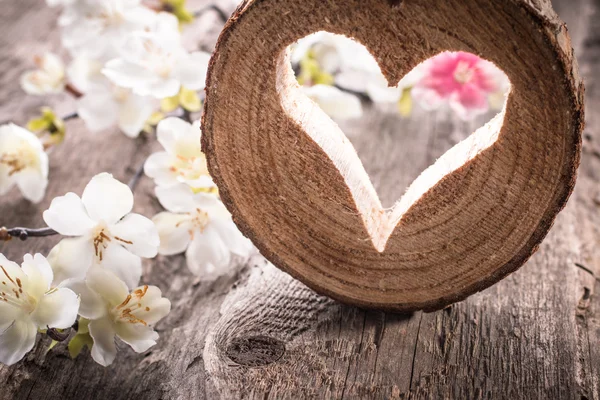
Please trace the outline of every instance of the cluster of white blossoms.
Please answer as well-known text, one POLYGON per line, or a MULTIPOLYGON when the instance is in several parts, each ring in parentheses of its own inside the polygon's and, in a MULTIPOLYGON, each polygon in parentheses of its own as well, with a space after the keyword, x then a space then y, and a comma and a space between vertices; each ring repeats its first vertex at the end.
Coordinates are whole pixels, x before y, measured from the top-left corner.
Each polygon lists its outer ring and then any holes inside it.
MULTIPOLYGON (((23 73, 20 84, 26 93, 38 96, 67 92, 75 97, 76 113, 68 118, 80 117, 91 132, 116 127, 132 139, 142 132, 153 134, 165 150, 149 156, 144 172, 156 182, 156 196, 165 209, 151 220, 132 211, 134 200, 131 188, 104 172, 93 177, 81 195, 69 193, 54 199, 42 216, 49 230, 64 237, 47 255, 26 255, 22 268, 0 255, 0 362, 9 365, 19 361, 34 347, 36 336, 41 332, 57 340, 68 339, 69 353, 75 358, 84 346, 90 346, 92 359, 104 366, 110 365, 116 358, 118 338, 137 352, 144 352, 159 339, 154 326, 170 312, 171 304, 156 286, 140 285, 143 259, 184 253, 190 270, 201 279, 210 280, 232 271, 236 257, 240 260, 249 256, 255 247, 237 229, 221 200, 211 177, 200 144, 201 132, 199 123, 190 123, 191 113, 201 111, 202 103, 198 91, 204 89, 209 53, 187 51, 182 44, 180 24, 194 18, 184 7, 184 1, 161 0, 157 3, 163 11, 149 8, 139 0, 47 0, 48 5, 63 7, 59 22, 62 32, 62 43, 71 60, 68 64, 52 52, 35 58, 36 69, 23 73), (184 119, 167 115, 179 112, 184 119)), ((0 196, 17 186, 29 201, 42 201, 48 182, 49 164, 47 150, 65 138, 65 123, 48 108, 43 108, 42 115, 28 122, 27 129, 11 124, 0 126, 0 196)))
MULTIPOLYGON (((71 60, 67 64, 57 55, 51 52, 34 57, 35 68, 22 74, 20 82, 24 91, 30 95, 43 96, 67 92, 75 97, 76 116, 82 119, 90 131, 100 131, 116 126, 126 135, 133 138, 145 131, 149 131, 168 113, 180 108, 192 112, 200 111, 201 103, 198 92, 204 88, 210 54, 203 52, 190 52, 183 47, 180 25, 194 18, 184 7, 185 1, 160 0, 155 10, 140 0, 46 0, 50 7, 63 7, 58 22, 62 32, 61 41, 71 60)), ((4 194, 16 183, 28 201, 37 202, 42 200, 48 180, 48 158, 40 153, 40 146, 45 150, 63 139, 64 127, 56 128, 63 121, 57 118, 45 124, 35 124, 36 120, 30 121, 29 130, 55 133, 53 140, 45 140, 39 136, 27 135, 22 128, 11 125, 1 127, 4 136, 12 136, 8 141, 17 142, 19 137, 29 136, 27 149, 22 145, 18 151, 13 148, 17 145, 0 146, 0 195, 4 194), (31 167, 24 168, 34 164, 37 172, 31 167), (34 189, 33 182, 39 183, 34 189)))
POLYGON ((157 127, 157 137, 164 150, 151 155, 145 165, 145 174, 154 179, 157 186, 155 192, 160 203, 167 211, 156 215, 153 220, 158 229, 160 240, 159 254, 172 255, 185 252, 188 268, 196 275, 204 279, 213 279, 228 272, 228 267, 233 267, 232 256, 248 257, 253 249, 252 243, 240 233, 233 222, 231 216, 219 199, 217 189, 209 174, 205 156, 202 152, 200 143, 201 131, 198 122, 191 124, 178 118, 171 117, 161 121, 157 127))
MULTIPOLYGON (((117 337, 138 352, 145 351, 156 343, 158 335, 154 329, 155 324, 170 312, 171 305, 156 286, 139 285, 141 274, 141 258, 155 257, 159 246, 158 232, 152 221, 131 211, 133 207, 133 195, 129 187, 114 179, 110 174, 103 173, 94 177, 85 188, 82 196, 70 193, 54 199, 43 215, 48 226, 67 237, 52 249, 47 259, 41 255, 26 255, 21 268, 0 254, 0 362, 11 365, 20 360, 33 348, 38 331, 53 329, 69 329, 77 323, 88 337, 93 359, 104 367, 114 362, 117 350, 115 341, 117 337)), ((72 338, 73 347, 78 344, 82 330, 72 338)))
POLYGON ((414 101, 426 110, 436 109, 446 104, 463 120, 469 120, 492 109, 499 109, 503 106, 510 84, 505 74, 491 63, 469 53, 442 53, 418 65, 395 86, 390 86, 375 59, 364 46, 346 37, 326 32, 318 32, 302 39, 292 47, 291 61, 304 92, 334 119, 356 118, 362 115, 361 100, 354 94, 363 94, 376 104, 396 104, 399 113, 403 116, 410 115, 414 101))

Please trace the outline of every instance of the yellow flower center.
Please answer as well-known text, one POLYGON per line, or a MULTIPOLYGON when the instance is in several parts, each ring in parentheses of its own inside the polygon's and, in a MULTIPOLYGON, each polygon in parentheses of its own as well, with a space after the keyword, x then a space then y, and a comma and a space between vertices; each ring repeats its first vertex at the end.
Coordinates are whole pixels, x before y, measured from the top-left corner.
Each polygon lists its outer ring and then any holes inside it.
POLYGON ((0 164, 6 165, 9 169, 9 177, 29 167, 36 167, 38 163, 38 160, 35 152, 27 147, 23 147, 13 152, 9 152, 0 154, 0 164))
POLYGON ((93 236, 93 243, 96 256, 99 262, 103 262, 103 251, 107 249, 110 243, 113 239, 122 244, 127 244, 131 245, 133 242, 124 239, 110 234, 110 233, 105 223, 100 223, 95 229, 93 236))
POLYGON ((183 148, 178 151, 176 156, 171 165, 171 171, 179 175, 183 180, 194 180, 204 176, 209 176, 206 158, 204 154, 200 152, 197 153, 188 149, 183 148))
POLYGON ((148 325, 144 318, 144 314, 150 312, 151 308, 142 304, 142 301, 148 290, 148 286, 146 285, 141 288, 136 290, 127 296, 127 298, 119 305, 115 307, 110 311, 114 321, 117 322, 124 322, 124 323, 148 325))
POLYGON ((469 65, 469 64, 461 60, 456 67, 454 74, 454 78, 457 82, 461 84, 465 84, 471 81, 474 75, 474 71, 469 65))

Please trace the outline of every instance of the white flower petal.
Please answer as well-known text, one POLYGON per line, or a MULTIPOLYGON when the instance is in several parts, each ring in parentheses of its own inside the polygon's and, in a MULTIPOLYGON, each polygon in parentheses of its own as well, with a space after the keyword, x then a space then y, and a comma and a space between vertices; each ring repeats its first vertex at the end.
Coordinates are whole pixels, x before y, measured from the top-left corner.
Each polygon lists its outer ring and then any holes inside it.
POLYGON ((231 219, 224 219, 218 220, 211 221, 211 224, 221 237, 224 242, 231 252, 242 257, 246 257, 249 255, 253 248, 252 242, 243 235, 231 219))
POLYGON ((134 94, 130 94, 125 102, 122 103, 119 111, 118 122, 119 128, 128 136, 132 138, 137 137, 144 127, 146 122, 152 115, 154 107, 150 98, 139 96, 134 94))
POLYGON ((40 328, 48 327, 52 328, 65 329, 71 327, 74 323, 78 314, 80 301, 78 297, 72 290, 65 288, 60 288, 50 292, 43 297, 38 304, 36 309, 31 315, 32 321, 40 328))
POLYGON ((177 183, 177 174, 171 168, 171 156, 166 152, 156 152, 149 156, 144 166, 144 170, 146 175, 154 180, 156 185, 171 185, 177 183))
MULTIPOLYGON (((39 203, 44 197, 48 182, 47 174, 35 168, 27 168, 15 175, 15 180, 21 192, 25 198, 34 203, 39 203)), ((42 162, 47 164, 47 156, 42 158, 42 162)))
POLYGON ((9 260, 2 254, 0 254, 0 286, 4 281, 8 284, 12 283, 16 285, 19 279, 22 285, 27 285, 28 281, 28 278, 24 271, 20 268, 18 264, 9 260))
POLYGON ((132 347, 133 350, 139 353, 145 352, 151 347, 155 345, 159 337, 158 333, 151 328, 141 324, 121 323, 117 323, 115 326, 116 333, 119 338, 132 347))
POLYGON ((358 70, 344 70, 339 73, 335 75, 335 84, 339 87, 348 91, 351 91, 365 93, 367 89, 367 86, 372 75, 364 71, 358 70))
MULTIPOLYGON (((167 153, 176 156, 178 148, 178 142, 182 136, 187 134, 193 126, 191 124, 179 118, 173 117, 168 117, 158 123, 157 128, 157 138, 159 142, 163 147, 167 153)), ((200 133, 198 133, 198 144, 200 137, 200 133)))
POLYGON ((332 86, 322 85, 317 85, 310 87, 304 87, 303 89, 306 95, 322 108, 331 118, 342 119, 357 118, 362 116, 362 108, 359 98, 353 95, 342 91, 332 86))
POLYGON ((158 230, 160 241, 159 253, 162 255, 174 255, 184 252, 187 248, 191 240, 191 235, 193 232, 193 228, 190 215, 186 214, 178 214, 167 212, 163 212, 156 215, 153 220, 158 230))
POLYGON ((390 87, 386 78, 381 74, 376 74, 378 75, 371 76, 367 83, 366 91, 369 96, 374 102, 379 103, 395 103, 399 101, 402 94, 403 88, 397 86, 393 87, 390 87))
POLYGON ((169 300, 163 297, 160 289, 155 286, 148 286, 146 293, 140 301, 141 307, 145 310, 140 313, 141 318, 150 326, 153 326, 167 315, 171 309, 171 304, 169 300), (148 309, 148 311, 144 311, 148 309))
POLYGON ((207 280, 211 280, 227 273, 230 266, 231 254, 229 250, 217 232, 217 231, 208 226, 202 234, 196 234, 189 247, 186 253, 186 258, 188 267, 193 274, 207 280))
POLYGON ((16 320, 10 327, 0 334, 0 363, 10 366, 21 360, 34 346, 37 333, 37 327, 28 319, 23 319, 21 320, 16 320))
POLYGON ((83 279, 92 264, 94 253, 93 243, 87 237, 80 237, 78 238, 66 238, 60 241, 50 252, 48 256, 48 260, 54 272, 54 276, 53 287, 57 287, 61 283, 67 280, 74 279, 83 279))
POLYGON ((79 296, 80 300, 79 313, 81 316, 90 320, 99 319, 107 314, 107 304, 102 297, 88 287, 85 281, 81 280, 71 280, 63 283, 64 286, 70 289, 79 296))
POLYGON ((156 257, 160 241, 157 229, 151 220, 139 214, 131 213, 126 216, 115 225, 110 228, 111 235, 123 246, 131 252, 136 255, 147 258, 151 258, 156 257))
POLYGON ((123 247, 117 244, 109 244, 106 249, 103 250, 103 259, 98 265, 112 272, 121 280, 125 283, 128 288, 132 288, 137 287, 142 273, 142 265, 141 258, 138 256, 133 254, 123 247))
POLYGON ((180 82, 176 79, 172 78, 163 79, 155 80, 151 83, 142 88, 137 87, 133 89, 137 94, 145 96, 151 96, 155 98, 160 99, 174 96, 178 94, 180 90, 181 86, 180 82))
POLYGON ((67 75, 70 83, 83 93, 87 93, 91 88, 100 85, 104 86, 107 82, 105 77, 100 73, 103 66, 98 60, 90 59, 82 57, 78 57, 70 63, 67 69, 67 75))
POLYGON ((24 255, 24 261, 22 264, 22 270, 27 275, 28 279, 25 289, 31 295, 38 300, 50 289, 53 278, 53 272, 48 260, 40 254, 36 254, 34 258, 29 254, 24 255))
POLYGON ((129 291, 125 283, 112 272, 105 268, 101 268, 95 267, 90 270, 86 279, 86 283, 89 288, 113 307, 119 305, 126 299, 129 294, 129 291))
POLYGON ((90 322, 88 326, 89 328, 89 332, 94 342, 91 351, 92 358, 99 364, 103 366, 109 366, 115 359, 117 351, 115 343, 115 333, 113 324, 109 317, 104 317, 90 322))
POLYGON ((0 195, 4 195, 8 193, 15 185, 15 175, 9 175, 9 168, 4 164, 0 164, 0 195))
POLYGON ((428 110, 432 110, 440 108, 444 103, 444 99, 438 94, 436 90, 432 89, 422 86, 417 85, 411 90, 411 94, 413 98, 423 109, 428 110))
POLYGON ((197 206, 194 194, 191 188, 186 184, 178 184, 171 186, 157 186, 155 189, 155 193, 162 206, 169 211, 179 213, 191 212, 196 209, 197 206))
POLYGON ((44 220, 48 226, 63 235, 70 236, 81 236, 87 233, 96 226, 96 222, 90 219, 81 199, 75 193, 67 193, 66 195, 58 197, 52 200, 50 207, 43 214, 44 220))
MULTIPOLYGON (((148 81, 151 81, 155 79, 155 75, 147 69, 139 65, 120 59, 113 59, 105 64, 105 66, 102 70, 102 73, 111 81, 118 86, 126 88, 130 88, 140 95, 147 95, 147 93, 140 92, 139 88, 145 87, 148 81)), ((170 96, 176 95, 176 92, 170 96)))
POLYGON ((10 326, 15 320, 19 318, 22 314, 21 310, 17 308, 12 305, 5 303, 7 302, 0 301, 0 334, 10 326))
POLYGON ((126 185, 113 178, 112 174, 102 173, 95 176, 87 185, 83 193, 82 200, 89 216, 96 221, 104 221, 108 224, 114 224, 132 210, 134 201, 131 189, 126 185))
POLYGON ((117 123, 119 112, 119 105, 115 100, 112 93, 106 87, 95 87, 89 91, 77 101, 77 112, 79 116, 90 130, 94 132, 104 130, 109 128, 117 123))
POLYGON ((184 87, 191 90, 200 90, 204 89, 205 85, 206 76, 211 55, 205 52, 195 52, 177 62, 174 74, 184 87))

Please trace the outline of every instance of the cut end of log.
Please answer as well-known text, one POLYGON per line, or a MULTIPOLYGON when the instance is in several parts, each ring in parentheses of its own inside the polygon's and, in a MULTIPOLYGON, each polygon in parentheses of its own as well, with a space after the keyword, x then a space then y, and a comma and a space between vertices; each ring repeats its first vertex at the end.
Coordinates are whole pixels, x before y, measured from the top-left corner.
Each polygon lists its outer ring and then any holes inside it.
POLYGON ((490 0, 408 1, 367 0, 360 2, 341 0, 325 4, 319 0, 254 0, 239 8, 221 35, 209 71, 202 138, 210 170, 236 223, 270 261, 317 291, 350 304, 395 311, 435 310, 483 290, 523 265, 544 238, 573 189, 580 155, 583 120, 583 90, 567 32, 546 1, 513 0, 500 2, 490 0), (351 37, 367 47, 390 82, 396 82, 422 61, 443 51, 468 51, 493 62, 506 73, 513 85, 503 112, 449 151, 420 175, 391 210, 385 210, 354 149, 339 127, 318 107, 302 94, 291 70, 287 48, 298 39, 322 30, 351 37))

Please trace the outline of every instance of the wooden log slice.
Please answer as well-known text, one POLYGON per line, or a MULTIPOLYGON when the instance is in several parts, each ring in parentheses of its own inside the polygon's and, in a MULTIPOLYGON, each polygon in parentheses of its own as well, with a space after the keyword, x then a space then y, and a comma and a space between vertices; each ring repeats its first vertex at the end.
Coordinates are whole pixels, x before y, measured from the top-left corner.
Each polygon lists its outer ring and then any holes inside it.
POLYGON ((490 286, 523 265, 544 238, 573 189, 580 157, 583 122, 583 91, 567 30, 546 0, 255 0, 242 3, 221 34, 209 71, 202 140, 211 173, 229 210, 240 229, 255 243, 265 257, 318 292, 353 305, 395 311, 436 310, 490 286), (289 62, 289 46, 303 37, 322 30, 347 36, 363 44, 374 56, 392 87, 419 63, 443 51, 468 51, 493 62, 507 74, 512 85, 504 111, 444 155, 423 172, 391 210, 384 209, 355 151, 339 127, 300 91, 289 62))

